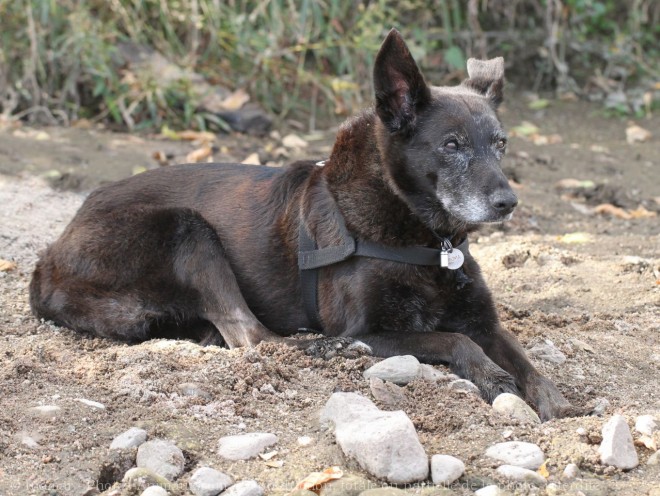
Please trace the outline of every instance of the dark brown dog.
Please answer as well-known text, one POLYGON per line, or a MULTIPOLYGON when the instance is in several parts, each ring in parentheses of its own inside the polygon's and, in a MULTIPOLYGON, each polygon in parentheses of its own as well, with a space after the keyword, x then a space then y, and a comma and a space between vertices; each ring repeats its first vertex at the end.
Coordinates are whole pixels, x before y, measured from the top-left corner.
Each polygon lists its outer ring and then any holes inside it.
MULTIPOLYGON (((499 166, 506 147, 506 137, 495 111, 502 99, 503 59, 467 61, 469 78, 457 87, 428 87, 399 33, 393 30, 384 41, 375 64, 376 106, 342 125, 330 157, 321 168, 313 162, 298 162, 285 169, 236 165, 186 165, 155 170, 100 188, 90 195, 69 226, 38 262, 31 285, 31 305, 36 315, 76 330, 129 341, 176 334, 233 347, 254 345, 265 340, 310 343, 284 337, 313 326, 313 317, 305 312, 298 267, 299 226, 321 248, 344 245, 347 238, 342 223, 356 240, 381 247, 447 248, 448 240, 456 246, 482 223, 506 220, 518 202, 499 166), (205 324, 212 334, 197 332, 205 324)), ((474 382, 488 401, 504 391, 523 395, 545 419, 577 413, 550 381, 536 371, 513 336, 500 327, 494 305, 476 262, 467 251, 462 269, 418 265, 357 255, 318 269, 317 302, 323 333, 328 337, 358 339, 379 356, 412 354, 424 362, 448 364, 454 372, 474 382)))

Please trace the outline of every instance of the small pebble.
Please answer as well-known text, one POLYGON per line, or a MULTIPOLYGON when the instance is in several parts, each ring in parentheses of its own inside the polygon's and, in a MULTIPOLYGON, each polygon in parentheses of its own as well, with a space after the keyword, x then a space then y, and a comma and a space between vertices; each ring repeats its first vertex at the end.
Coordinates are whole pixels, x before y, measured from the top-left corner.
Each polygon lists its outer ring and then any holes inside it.
POLYGON ((450 484, 462 476, 465 471, 465 464, 459 459, 449 455, 443 455, 439 454, 433 456, 431 459, 431 473, 433 483, 439 485, 448 485, 450 484))
POLYGON ((432 382, 444 381, 448 379, 448 375, 437 369, 431 365, 427 364, 420 364, 420 377, 425 380, 432 382))
POLYGON ((545 340, 544 343, 540 343, 528 350, 528 354, 533 357, 558 365, 563 364, 566 360, 566 355, 556 347, 553 342, 549 340, 545 340))
POLYGON ((503 393, 496 397, 492 404, 493 410, 527 423, 541 424, 540 419, 534 410, 530 407, 519 397, 510 393, 503 393))
POLYGON ((216 496, 227 488, 232 485, 233 479, 229 476, 219 471, 209 467, 201 467, 194 472, 189 481, 189 490, 196 496, 216 496))
POLYGON ((575 463, 571 463, 567 465, 562 473, 561 478, 562 481, 570 481, 576 478, 579 474, 579 468, 575 463))
POLYGON ((220 439, 218 445, 218 455, 229 460, 245 460, 255 457, 267 447, 272 445, 278 442, 278 437, 270 433, 253 432, 255 433, 250 433, 230 436, 226 436, 220 439))
POLYGON ((622 469, 631 469, 636 467, 639 463, 638 458, 629 427, 624 417, 620 415, 614 415, 604 426, 602 430, 602 441, 598 450, 601 461, 604 465, 610 465, 622 469))
POLYGON ((486 452, 486 456, 503 462, 506 464, 534 470, 540 467, 545 460, 545 457, 542 451, 537 445, 530 443, 518 441, 510 441, 508 442, 498 443, 489 448, 486 452))
POLYGON ((518 482, 524 482, 539 486, 547 484, 545 478, 536 472, 525 468, 509 465, 503 465, 497 468, 496 472, 509 480, 512 480, 518 482))
POLYGON ((651 415, 643 415, 636 418, 635 426, 635 430, 640 433, 649 436, 653 436, 658 429, 658 425, 653 416, 651 415))
POLYGON ((660 463, 660 451, 657 451, 651 455, 647 460, 647 465, 653 465, 651 466, 659 465, 660 463))
POLYGON ((52 417, 58 415, 61 411, 61 407, 54 405, 44 405, 30 408, 30 411, 36 414, 43 416, 52 417))
POLYGON ((409 354, 404 356, 394 356, 381 361, 364 371, 363 376, 367 379, 374 377, 400 385, 405 385, 419 376, 421 372, 419 360, 409 354))
POLYGON ((300 446, 308 446, 313 443, 314 439, 309 436, 302 436, 298 437, 297 442, 300 446))
POLYGON ((82 398, 76 398, 75 401, 76 401, 90 407, 95 408, 101 410, 105 410, 106 408, 104 404, 94 401, 82 398))
POLYGON ((587 434, 587 432, 585 428, 581 427, 577 429, 576 428, 576 433, 580 436, 586 436, 587 434))
POLYGON ((374 398, 386 406, 392 408, 399 406, 406 401, 406 396, 405 391, 402 387, 390 382, 386 382, 377 377, 374 376, 369 378, 370 389, 374 398))
POLYGON ((508 439, 513 436, 513 431, 511 430, 506 430, 502 432, 502 436, 504 439, 508 439))
POLYGON ((137 447, 144 443, 147 439, 147 433, 145 430, 133 427, 114 438, 110 446, 110 450, 121 449, 128 449, 133 447, 137 447))
POLYGON ((237 483, 229 487, 229 488, 222 492, 222 496, 264 496, 264 491, 255 480, 245 480, 237 483))
POLYGON ((161 439, 155 439, 141 444, 138 450, 136 461, 137 466, 141 468, 146 468, 171 481, 175 479, 183 473, 185 462, 185 458, 182 452, 176 445, 169 441, 161 439))
POLYGON ((141 496, 168 496, 169 493, 163 488, 159 486, 155 485, 153 486, 147 487, 141 494, 141 496))
POLYGON ((481 394, 478 388, 475 384, 468 380, 464 379, 457 379, 457 380, 450 381, 448 387, 454 390, 463 392, 468 393, 481 394))

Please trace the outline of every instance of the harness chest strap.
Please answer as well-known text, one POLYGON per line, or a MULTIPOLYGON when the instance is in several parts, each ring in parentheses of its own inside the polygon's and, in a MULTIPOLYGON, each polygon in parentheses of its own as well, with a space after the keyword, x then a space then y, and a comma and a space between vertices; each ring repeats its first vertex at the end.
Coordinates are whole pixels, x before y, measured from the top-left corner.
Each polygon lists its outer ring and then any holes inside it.
MULTIPOLYGON (((368 257, 415 265, 434 266, 441 266, 442 257, 452 250, 451 244, 448 250, 415 246, 409 247, 392 247, 368 241, 357 240, 348 233, 342 216, 337 212, 336 218, 342 235, 342 244, 323 248, 318 248, 315 241, 310 236, 302 221, 300 222, 298 261, 304 309, 313 329, 321 331, 323 327, 319 314, 317 297, 318 287, 318 269, 341 262, 355 256, 368 257)), ((460 250, 464 255, 468 251, 468 238, 454 248, 460 250)), ((463 272, 458 270, 459 282, 463 284, 469 281, 463 272)))

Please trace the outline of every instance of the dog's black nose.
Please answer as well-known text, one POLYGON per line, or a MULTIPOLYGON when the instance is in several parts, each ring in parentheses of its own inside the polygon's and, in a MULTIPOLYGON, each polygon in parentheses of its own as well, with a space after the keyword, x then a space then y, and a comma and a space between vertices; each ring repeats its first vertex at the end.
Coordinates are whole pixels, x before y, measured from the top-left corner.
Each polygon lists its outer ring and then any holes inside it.
POLYGON ((514 193, 510 190, 500 190, 492 194, 490 198, 491 206, 501 214, 505 215, 513 211, 513 210, 517 205, 518 199, 514 193))

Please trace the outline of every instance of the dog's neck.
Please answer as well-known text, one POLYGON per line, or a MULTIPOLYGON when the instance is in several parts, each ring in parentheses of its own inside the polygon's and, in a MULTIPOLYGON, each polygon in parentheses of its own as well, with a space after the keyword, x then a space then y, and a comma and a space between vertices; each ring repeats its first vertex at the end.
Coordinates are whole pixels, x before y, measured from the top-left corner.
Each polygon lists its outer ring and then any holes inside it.
POLYGON ((438 236, 449 238, 455 246, 466 237, 468 230, 451 225, 442 211, 434 211, 423 217, 417 210, 424 210, 424 204, 414 205, 400 192, 387 172, 377 140, 378 126, 377 117, 371 109, 349 120, 339 129, 333 149, 322 171, 328 189, 335 199, 350 230, 359 237, 392 245, 413 245, 438 246, 438 236))

